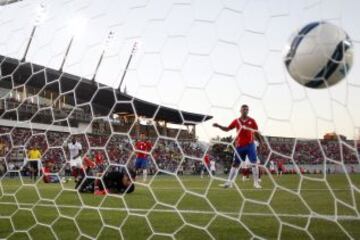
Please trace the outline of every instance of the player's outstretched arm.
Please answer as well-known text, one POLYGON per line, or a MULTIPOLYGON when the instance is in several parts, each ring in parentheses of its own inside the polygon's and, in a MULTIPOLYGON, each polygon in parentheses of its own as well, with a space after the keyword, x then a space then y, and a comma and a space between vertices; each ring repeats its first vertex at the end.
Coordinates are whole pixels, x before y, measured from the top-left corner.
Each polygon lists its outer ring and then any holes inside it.
POLYGON ((221 129, 223 131, 227 132, 231 130, 229 127, 227 127, 217 124, 219 123, 215 123, 214 122, 213 127, 221 129))
POLYGON ((255 131, 254 134, 255 139, 258 141, 261 146, 263 146, 265 144, 264 137, 257 131, 255 131))

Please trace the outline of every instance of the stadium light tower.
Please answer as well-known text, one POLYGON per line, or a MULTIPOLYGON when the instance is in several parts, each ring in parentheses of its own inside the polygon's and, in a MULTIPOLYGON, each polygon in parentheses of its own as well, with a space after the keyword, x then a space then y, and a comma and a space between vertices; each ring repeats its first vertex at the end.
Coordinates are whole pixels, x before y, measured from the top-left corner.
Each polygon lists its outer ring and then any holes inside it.
POLYGON ((72 36, 67 47, 63 60, 59 69, 60 72, 62 72, 67 58, 75 37, 81 35, 85 28, 88 20, 82 17, 78 17, 73 19, 72 19, 69 24, 69 29, 72 36))
POLYGON ((131 62, 132 58, 138 47, 138 42, 135 42, 133 45, 133 47, 128 60, 122 76, 120 81, 118 89, 120 93, 121 92, 121 88, 127 72, 129 66, 131 62))
POLYGON ((31 45, 32 41, 33 38, 37 28, 40 24, 44 22, 46 15, 46 7, 42 2, 37 10, 37 12, 34 25, 28 41, 24 54, 21 60, 22 62, 26 61, 26 57, 31 45))
POLYGON ((110 43, 114 36, 114 32, 112 31, 111 30, 108 34, 104 44, 104 47, 98 62, 92 79, 93 83, 95 82, 95 79, 98 71, 103 59, 104 55, 107 50, 110 43))

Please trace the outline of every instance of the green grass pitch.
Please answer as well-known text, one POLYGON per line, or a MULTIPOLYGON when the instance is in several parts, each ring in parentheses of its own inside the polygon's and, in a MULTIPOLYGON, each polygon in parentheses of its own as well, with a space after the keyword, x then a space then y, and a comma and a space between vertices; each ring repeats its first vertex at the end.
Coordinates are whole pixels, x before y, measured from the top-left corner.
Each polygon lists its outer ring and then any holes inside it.
POLYGON ((251 180, 242 183, 239 177, 235 188, 225 189, 218 186, 222 182, 205 176, 202 180, 199 176, 183 176, 179 177, 159 175, 150 180, 150 185, 143 185, 139 180, 134 193, 123 196, 117 195, 97 196, 90 194, 80 194, 73 190, 74 182, 63 184, 45 184, 40 181, 33 185, 28 178, 2 178, 0 182, 0 238, 11 239, 137 239, 246 239, 254 237, 253 239, 312 239, 360 239, 360 175, 353 174, 347 175, 339 174, 326 176, 320 175, 307 175, 301 178, 297 175, 276 177, 263 176, 262 181, 263 190, 253 189, 251 180))

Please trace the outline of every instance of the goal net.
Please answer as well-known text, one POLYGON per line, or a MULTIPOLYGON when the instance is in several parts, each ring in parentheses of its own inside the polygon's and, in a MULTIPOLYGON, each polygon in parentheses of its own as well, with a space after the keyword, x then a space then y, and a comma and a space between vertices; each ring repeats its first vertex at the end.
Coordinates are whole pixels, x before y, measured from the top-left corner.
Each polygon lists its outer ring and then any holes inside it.
MULTIPOLYGON (((25 0, 0 2, 0 239, 101 239, 110 238, 133 239, 287 239, 292 237, 304 239, 360 239, 360 167, 359 163, 360 93, 358 50, 360 41, 358 1, 352 0, 343 1, 229 0, 150 0, 122 1, 58 0, 54 1, 25 0), (347 66, 343 69, 344 79, 329 88, 315 89, 298 84, 288 72, 284 59, 292 38, 301 28, 312 22, 328 22, 345 31, 353 47, 353 60, 351 69, 347 66), (236 131, 225 132, 213 127, 214 122, 226 127, 241 114, 240 109, 243 104, 249 105, 249 116, 255 119, 264 140, 257 149, 258 168, 246 162, 233 172, 234 155, 238 157, 236 131), (252 175, 259 175, 261 188, 254 187, 252 175), (234 172, 235 178, 230 186, 227 181, 234 172)), ((318 46, 306 53, 312 55, 318 46)))

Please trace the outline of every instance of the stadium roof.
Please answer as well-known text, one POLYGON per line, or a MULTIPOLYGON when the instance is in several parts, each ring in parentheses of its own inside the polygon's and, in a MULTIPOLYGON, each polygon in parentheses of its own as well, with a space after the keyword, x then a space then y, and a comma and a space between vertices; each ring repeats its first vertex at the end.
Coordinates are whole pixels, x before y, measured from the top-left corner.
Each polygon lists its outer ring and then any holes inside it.
POLYGON ((22 0, 0 0, 0 6, 8 5, 14 3, 21 1, 22 0))
POLYGON ((72 97, 72 105, 79 104, 90 102, 97 113, 107 115, 111 110, 113 113, 124 112, 133 112, 131 104, 121 103, 117 103, 113 111, 112 108, 116 101, 132 102, 137 115, 160 120, 166 121, 170 123, 192 125, 206 121, 212 118, 212 116, 205 115, 188 112, 175 109, 159 105, 136 98, 111 87, 74 75, 66 73, 39 65, 27 62, 22 62, 16 59, 3 56, 0 55, 0 68, 1 72, 0 87, 11 89, 26 83, 26 86, 41 89, 46 85, 45 90, 54 91, 66 94, 74 90, 74 97, 72 97), (94 98, 91 97, 95 94, 94 98))

